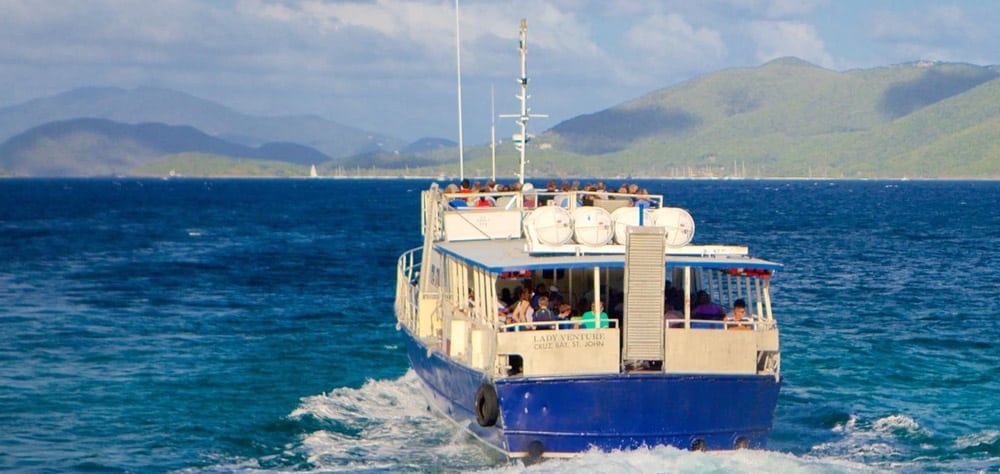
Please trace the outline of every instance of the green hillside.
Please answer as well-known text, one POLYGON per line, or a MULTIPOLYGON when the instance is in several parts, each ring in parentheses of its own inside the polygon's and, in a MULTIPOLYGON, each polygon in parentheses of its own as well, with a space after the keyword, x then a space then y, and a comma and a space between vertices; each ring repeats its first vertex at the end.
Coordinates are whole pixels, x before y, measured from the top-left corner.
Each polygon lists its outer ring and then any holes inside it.
MULTIPOLYGON (((533 138, 529 144, 527 176, 740 177, 914 178, 1000 178, 1000 67, 950 63, 921 62, 839 72, 827 70, 794 58, 782 58, 754 68, 727 69, 652 92, 617 106, 566 120, 533 138)), ((454 176, 458 174, 458 150, 445 141, 428 139, 419 146, 396 151, 364 150, 334 160, 307 145, 321 143, 329 125, 313 128, 298 120, 267 122, 267 129, 295 129, 300 140, 250 147, 240 141, 226 141, 218 133, 188 126, 129 125, 95 119, 77 119, 43 124, 0 143, 0 175, 33 176, 88 176, 131 173, 159 176, 174 173, 192 176, 303 176, 314 163, 322 175, 392 175, 454 176)), ((107 95, 118 112, 130 110, 130 98, 150 97, 151 92, 92 91, 23 105, 0 114, 0 125, 56 114, 59 104, 91 108, 107 95)), ((465 149, 465 174, 477 177, 490 176, 492 164, 488 145, 465 149)), ((508 140, 497 145, 497 176, 516 177, 519 154, 508 140)), ((188 104, 180 108, 189 116, 192 110, 207 110, 219 118, 232 112, 188 104)), ((171 115, 162 97, 157 101, 160 115, 171 115)), ((543 106, 543 96, 534 100, 543 106)))
MULTIPOLYGON (((0 170, 19 176, 100 176, 129 174, 144 165, 156 162, 164 157, 184 153, 197 153, 203 156, 213 155, 241 159, 280 162, 300 167, 331 160, 315 149, 292 143, 269 143, 253 148, 229 142, 206 134, 190 126, 174 126, 156 123, 125 124, 103 119, 85 118, 47 123, 15 136, 0 145, 0 170)), ((201 171, 200 176, 211 175, 201 171)))
MULTIPOLYGON (((530 173, 535 176, 651 176, 848 177, 1000 178, 1000 154, 997 143, 1000 132, 1000 76, 995 69, 964 64, 918 63, 836 73, 796 59, 784 58, 756 68, 724 70, 666 88, 606 110, 568 120, 543 133, 532 142, 530 173)), ((517 153, 509 146, 499 148, 506 176, 513 175, 517 153)), ((482 149, 466 154, 466 169, 488 169, 482 149)), ((453 174, 456 166, 452 163, 435 169, 453 174)))
POLYGON ((139 176, 164 177, 169 176, 204 177, 303 177, 309 175, 309 167, 297 165, 285 162, 230 158, 221 156, 195 153, 183 153, 164 157, 152 163, 146 164, 129 170, 128 175, 139 176))

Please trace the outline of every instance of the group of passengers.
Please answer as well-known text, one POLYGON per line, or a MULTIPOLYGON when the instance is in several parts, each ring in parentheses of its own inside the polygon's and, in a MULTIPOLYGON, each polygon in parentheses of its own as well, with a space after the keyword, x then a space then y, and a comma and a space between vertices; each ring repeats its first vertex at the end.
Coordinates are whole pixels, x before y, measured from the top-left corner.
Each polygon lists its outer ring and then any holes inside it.
POLYGON ((560 186, 553 180, 549 180, 544 190, 537 189, 530 182, 523 185, 517 181, 509 185, 500 184, 491 179, 484 184, 464 179, 459 184, 451 183, 446 186, 444 192, 450 195, 457 194, 471 194, 467 197, 455 196, 449 201, 449 205, 454 208, 483 207, 497 207, 496 193, 524 191, 525 195, 524 207, 530 208, 547 205, 552 201, 564 208, 570 208, 570 193, 577 193, 575 206, 593 206, 596 199, 630 199, 632 206, 645 208, 651 206, 653 202, 647 190, 635 184, 623 184, 616 190, 609 190, 603 181, 583 185, 578 181, 563 181, 560 186))
MULTIPOLYGON (((555 284, 549 285, 543 281, 537 284, 526 278, 512 293, 508 288, 502 288, 498 303, 499 311, 499 322, 503 325, 516 325, 515 330, 526 329, 592 329, 596 327, 605 328, 610 327, 609 316, 603 311, 604 305, 598 302, 599 309, 592 307, 581 313, 568 303, 555 284)), ((581 301, 586 306, 586 299, 581 301)))
MULTIPOLYGON (((591 292, 584 293, 574 308, 554 283, 550 285, 543 281, 537 283, 525 278, 512 292, 509 288, 502 288, 498 300, 499 324, 504 325, 516 325, 516 329, 547 329, 610 328, 610 319, 616 319, 620 328, 624 306, 624 294, 618 290, 609 292, 610 303, 606 306, 602 300, 598 302, 599 311, 590 303, 592 296, 591 292), (606 307, 612 307, 612 317, 605 311, 606 307)), ((693 304, 691 309, 692 327, 703 328, 751 329, 753 318, 747 313, 746 302, 742 298, 734 300, 732 309, 727 312, 724 307, 714 302, 708 292, 700 289, 692 298, 693 304)), ((665 288, 664 317, 670 328, 684 328, 684 295, 682 290, 672 287, 668 280, 665 288)), ((470 290, 470 307, 473 298, 470 290)))
MULTIPOLYGON (((693 320, 713 322, 706 325, 700 322, 698 327, 706 327, 719 328, 726 327, 730 329, 751 329, 751 325, 747 324, 753 319, 746 313, 746 302, 742 298, 734 300, 732 310, 727 312, 724 307, 714 302, 708 292, 701 290, 696 293, 694 300, 694 306, 691 312, 693 320)), ((671 291, 668 284, 665 302, 665 319, 669 321, 669 327, 674 328, 683 327, 683 323, 677 320, 684 320, 683 305, 683 294, 676 291, 671 291)))

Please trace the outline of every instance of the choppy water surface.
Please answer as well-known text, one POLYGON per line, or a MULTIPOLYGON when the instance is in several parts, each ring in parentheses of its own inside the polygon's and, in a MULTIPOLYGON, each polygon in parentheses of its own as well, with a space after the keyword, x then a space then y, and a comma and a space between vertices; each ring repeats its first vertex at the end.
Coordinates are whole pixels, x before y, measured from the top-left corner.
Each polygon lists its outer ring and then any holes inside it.
POLYGON ((705 454, 665 448, 613 454, 595 453, 527 468, 508 464, 426 409, 401 347, 392 312, 395 261, 401 251, 419 245, 419 193, 429 182, 413 180, 0 180, 0 470, 128 472, 274 471, 373 472, 475 471, 738 472, 999 471, 1000 463, 1000 317, 1000 182, 643 181, 651 192, 665 194, 672 205, 688 208, 697 220, 696 243, 746 243, 755 254, 787 265, 774 279, 774 303, 782 331, 784 382, 769 450, 705 454))

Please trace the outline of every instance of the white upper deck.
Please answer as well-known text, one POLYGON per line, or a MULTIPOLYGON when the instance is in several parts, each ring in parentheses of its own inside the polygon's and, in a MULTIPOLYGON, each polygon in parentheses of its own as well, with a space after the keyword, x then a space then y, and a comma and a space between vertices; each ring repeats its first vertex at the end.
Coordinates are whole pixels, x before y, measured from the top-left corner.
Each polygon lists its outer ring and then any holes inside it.
POLYGON ((433 234, 434 246, 440 251, 475 266, 498 272, 550 268, 624 267, 625 261, 625 236, 629 226, 663 227, 666 241, 665 253, 668 266, 687 266, 707 268, 743 268, 773 271, 782 268, 780 264, 749 256, 748 247, 735 245, 696 245, 690 243, 694 235, 694 221, 685 209, 662 206, 663 197, 658 195, 600 193, 583 191, 545 192, 443 193, 434 186, 424 197, 424 224, 433 234), (435 213, 434 219, 427 213, 435 213))

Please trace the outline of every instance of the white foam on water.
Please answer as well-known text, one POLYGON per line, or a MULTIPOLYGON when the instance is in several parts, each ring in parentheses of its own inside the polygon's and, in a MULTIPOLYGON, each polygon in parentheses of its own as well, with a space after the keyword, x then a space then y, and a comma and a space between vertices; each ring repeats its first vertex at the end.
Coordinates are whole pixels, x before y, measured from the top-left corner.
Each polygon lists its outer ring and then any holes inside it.
POLYGON ((359 389, 339 388, 328 394, 309 397, 291 414, 292 418, 311 417, 332 424, 332 428, 309 433, 293 451, 306 456, 313 467, 322 472, 374 472, 427 471, 512 473, 527 472, 587 472, 610 473, 681 472, 729 472, 848 473, 873 472, 874 468, 842 459, 826 459, 775 452, 747 450, 709 453, 693 452, 667 447, 608 453, 594 450, 569 459, 551 459, 529 467, 497 457, 494 451, 475 440, 462 429, 429 408, 413 370, 396 380, 370 380, 359 389))
POLYGON ((959 437, 955 441, 955 447, 958 449, 964 449, 987 445, 996 444, 1000 439, 1000 430, 992 429, 986 430, 959 437))
POLYGON ((622 452, 606 452, 591 451, 570 459, 551 459, 529 467, 518 465, 479 471, 491 473, 549 473, 582 472, 609 474, 660 473, 699 473, 704 472, 727 473, 810 473, 866 473, 876 471, 871 467, 844 460, 803 457, 778 452, 751 450, 720 452, 694 452, 668 447, 657 447, 650 449, 640 449, 622 452))
POLYGON ((872 425, 874 430, 881 433, 899 435, 904 434, 908 436, 926 436, 930 434, 927 430, 923 428, 911 417, 904 415, 891 415, 876 420, 872 425))
POLYGON ((339 388, 329 393, 305 398, 300 406, 289 415, 291 419, 311 417, 330 427, 306 435, 299 445, 290 447, 294 453, 305 456, 317 470, 327 472, 465 470, 487 467, 495 464, 497 460, 489 455, 489 449, 475 442, 460 428, 429 409, 428 403, 421 392, 415 373, 411 370, 401 378, 394 380, 369 380, 360 388, 339 388))
MULTIPOLYGON (((934 434, 911 417, 903 414, 892 414, 868 422, 851 415, 847 422, 833 427, 831 431, 840 435, 838 439, 813 446, 809 454, 825 460, 839 459, 862 463, 872 469, 884 469, 892 471, 921 471, 932 470, 946 472, 977 472, 995 471, 1000 458, 994 456, 974 457, 965 456, 937 459, 940 455, 935 453, 942 448, 934 444, 934 434)), ((1000 430, 989 429, 959 437, 954 440, 951 450, 958 451, 995 444, 1000 438, 1000 430)))
POLYGON ((846 423, 834 427, 831 431, 841 434, 841 438, 814 446, 809 453, 825 458, 846 459, 874 464, 885 463, 895 458, 905 457, 898 445, 899 438, 927 434, 925 430, 913 419, 905 415, 895 414, 874 420, 871 424, 860 421, 852 414, 846 423))
POLYGON ((678 472, 757 473, 865 473, 900 467, 883 462, 866 465, 871 456, 880 459, 892 450, 888 444, 867 442, 889 432, 902 428, 919 431, 919 425, 906 417, 887 417, 860 429, 855 418, 834 430, 844 432, 843 439, 814 447, 810 454, 801 456, 774 451, 746 450, 722 452, 694 452, 667 447, 610 452, 590 451, 568 459, 549 459, 531 466, 499 457, 495 451, 474 439, 460 427, 428 407, 415 372, 411 370, 396 380, 369 380, 360 388, 338 388, 329 393, 303 398, 301 404, 289 415, 290 419, 317 425, 317 430, 305 434, 285 447, 285 458, 307 459, 308 464, 278 468, 260 468, 267 460, 248 460, 227 466, 213 466, 212 471, 241 472, 266 472, 293 471, 372 473, 421 472, 528 473, 551 473, 578 472, 618 474, 678 472))

